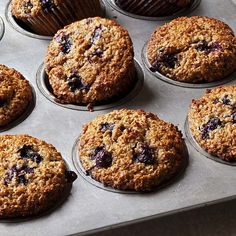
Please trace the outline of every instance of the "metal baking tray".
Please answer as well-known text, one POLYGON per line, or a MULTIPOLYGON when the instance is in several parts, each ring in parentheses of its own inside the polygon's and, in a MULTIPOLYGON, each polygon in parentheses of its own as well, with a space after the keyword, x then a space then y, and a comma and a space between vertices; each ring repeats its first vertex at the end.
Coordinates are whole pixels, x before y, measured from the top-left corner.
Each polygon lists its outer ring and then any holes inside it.
MULTIPOLYGON (((89 183, 81 177, 75 181, 70 195, 66 202, 49 214, 38 218, 19 223, 0 223, 0 231, 2 235, 50 235, 86 234, 90 232, 104 231, 113 228, 162 216, 167 214, 179 212, 188 209, 231 199, 236 197, 236 182, 235 167, 216 162, 206 157, 195 149, 186 138, 189 155, 189 164, 183 175, 171 184, 155 192, 144 194, 124 194, 104 190, 89 183)), ((49 41, 30 37, 12 27, 6 17, 8 0, 0 0, 0 13, 5 23, 5 33, 0 43, 0 63, 13 67, 18 70, 30 81, 36 92, 36 104, 31 114, 21 123, 9 130, 0 133, 3 134, 18 134, 26 133, 52 143, 62 154, 67 161, 70 167, 73 167, 72 154, 73 146, 82 130, 82 125, 93 119, 98 115, 107 113, 115 109, 110 107, 92 112, 68 109, 49 101, 38 89, 36 81, 36 74, 44 58, 49 41)), ((106 3, 107 16, 115 19, 129 30, 134 44, 135 58, 145 71, 143 87, 131 99, 126 101, 115 108, 143 109, 156 114, 161 118, 178 126, 185 137, 184 126, 189 105, 192 99, 200 97, 204 92, 206 88, 187 88, 167 83, 148 72, 142 62, 141 53, 144 45, 156 27, 162 25, 165 21, 137 19, 123 14, 112 8, 106 3)), ((236 4, 231 0, 204 0, 190 15, 205 15, 225 21, 236 33, 236 4)), ((229 84, 235 84, 236 80, 232 80, 229 84)))

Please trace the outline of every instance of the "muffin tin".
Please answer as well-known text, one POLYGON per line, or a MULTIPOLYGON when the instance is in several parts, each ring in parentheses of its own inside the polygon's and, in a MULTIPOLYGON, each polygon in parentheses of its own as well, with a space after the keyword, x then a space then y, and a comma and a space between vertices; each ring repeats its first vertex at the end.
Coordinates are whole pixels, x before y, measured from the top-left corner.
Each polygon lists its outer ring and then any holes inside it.
MULTIPOLYGON (((0 223, 0 230, 2 235, 28 235, 32 234, 43 235, 63 235, 88 233, 108 230, 112 227, 117 227, 158 217, 186 209, 236 198, 236 182, 235 167, 216 162, 209 159, 195 149, 186 138, 186 142, 189 154, 189 164, 185 172, 171 184, 151 193, 139 194, 123 194, 104 190, 88 183, 81 176, 74 182, 71 194, 67 200, 59 207, 49 214, 20 223, 0 223)), ((25 133, 46 141, 53 144, 61 153, 71 167, 73 166, 72 151, 74 144, 82 130, 82 125, 90 121, 100 114, 110 112, 114 108, 99 109, 91 112, 68 109, 56 105, 43 96, 37 87, 36 73, 45 56, 48 41, 29 37, 12 29, 11 24, 4 18, 6 25, 6 34, 0 44, 1 49, 0 62, 16 69, 25 75, 35 89, 37 98, 36 105, 30 116, 23 122, 11 129, 0 133, 3 134, 19 134, 25 133)), ((160 118, 173 123, 184 133, 184 125, 191 99, 200 97, 206 89, 202 88, 187 88, 168 83, 157 78, 146 70, 144 65, 142 65, 144 72, 144 83, 142 87, 132 99, 125 100, 123 104, 117 104, 117 108, 142 109, 157 114, 160 118)), ((113 18, 128 29, 134 43, 135 55, 137 62, 142 63, 141 53, 144 45, 156 27, 162 25, 163 21, 153 21, 137 19, 121 14, 106 3, 108 17, 113 18)), ((197 15, 206 15, 225 21, 236 33, 236 20, 235 15, 236 7, 231 0, 226 0, 224 4, 225 10, 222 9, 222 0, 205 0, 190 14, 197 15)), ((0 15, 3 16, 8 3, 8 0, 1 0, 0 5, 0 15)), ((224 81, 235 85, 236 80, 230 82, 224 81)))
POLYGON ((0 17, 0 40, 1 40, 3 36, 5 31, 5 27, 3 19, 0 17))

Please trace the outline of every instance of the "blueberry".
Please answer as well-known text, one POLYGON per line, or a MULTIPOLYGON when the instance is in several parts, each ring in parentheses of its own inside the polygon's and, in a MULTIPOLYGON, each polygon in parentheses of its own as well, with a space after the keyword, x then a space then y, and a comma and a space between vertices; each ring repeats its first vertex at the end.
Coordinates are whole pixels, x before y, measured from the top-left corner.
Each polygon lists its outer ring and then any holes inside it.
POLYGON ((106 123, 101 123, 99 126, 99 130, 102 132, 106 132, 107 130, 111 132, 113 131, 115 125, 116 124, 112 123, 104 122, 106 123))
POLYGON ((233 120, 233 124, 236 124, 236 113, 235 111, 232 115, 233 120))
POLYGON ((100 58, 102 58, 103 54, 103 51, 102 50, 98 48, 98 49, 95 50, 92 54, 92 56, 96 56, 100 58))
POLYGON ((65 54, 68 54, 71 50, 71 48, 72 44, 71 39, 68 35, 63 32, 62 32, 56 37, 56 41, 59 43, 61 51, 65 54))
POLYGON ((95 160, 96 164, 97 167, 100 168, 107 168, 111 166, 112 164, 112 154, 105 149, 105 147, 101 146, 102 147, 97 147, 95 150, 93 155, 91 159, 95 160))
POLYGON ((96 40, 97 40, 101 37, 102 29, 101 23, 98 27, 97 25, 90 39, 90 43, 93 44, 94 44, 96 40))
POLYGON ((68 85, 73 93, 74 92, 77 90, 89 90, 89 85, 85 84, 82 80, 81 76, 75 73, 74 73, 68 78, 67 82, 68 80, 68 85))
POLYGON ((30 0, 28 1, 23 5, 24 9, 24 11, 27 15, 28 14, 30 13, 32 8, 33 8, 33 5, 30 0))
POLYGON ((55 5, 53 0, 40 0, 42 8, 45 12, 51 12, 55 7, 55 5))
POLYGON ((205 139, 209 138, 209 132, 213 131, 213 130, 217 129, 218 126, 221 126, 222 123, 219 118, 211 118, 207 123, 203 125, 200 129, 202 133, 202 138, 205 139))
POLYGON ((77 174, 73 171, 66 171, 65 173, 65 177, 68 183, 73 183, 77 178, 77 174))
POLYGON ((155 62, 153 63, 151 68, 149 69, 154 72, 159 71, 161 66, 164 66, 169 68, 174 69, 177 64, 178 60, 178 58, 176 54, 168 52, 168 49, 159 49, 157 52, 157 57, 155 62))
POLYGON ((217 98, 213 100, 213 104, 215 104, 219 103, 219 98, 218 100, 217 98))
POLYGON ((6 100, 0 98, 0 108, 6 105, 6 100))
POLYGON ((231 104, 231 100, 229 99, 227 95, 223 97, 222 100, 223 104, 226 105, 230 105, 231 104))
POLYGON ((30 145, 24 145, 19 149, 18 149, 17 153, 19 153, 19 155, 23 158, 30 159, 38 164, 41 162, 42 162, 43 159, 41 155, 33 150, 33 147, 30 145))
POLYGON ((205 40, 202 40, 198 42, 197 45, 196 49, 199 51, 203 52, 208 53, 216 51, 222 50, 222 49, 221 45, 217 42, 212 42, 210 43, 205 40))
POLYGON ((137 149, 134 154, 133 157, 133 159, 137 162, 143 163, 147 165, 153 165, 155 162, 155 157, 153 148, 151 148, 146 144, 142 144, 139 148, 135 148, 137 149))

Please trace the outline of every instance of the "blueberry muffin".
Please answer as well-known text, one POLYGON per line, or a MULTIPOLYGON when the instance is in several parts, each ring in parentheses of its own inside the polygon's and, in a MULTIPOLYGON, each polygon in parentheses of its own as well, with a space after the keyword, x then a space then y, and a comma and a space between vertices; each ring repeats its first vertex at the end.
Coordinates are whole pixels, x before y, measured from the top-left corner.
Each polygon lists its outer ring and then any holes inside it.
POLYGON ((192 0, 148 0, 150 1, 144 0, 115 0, 116 5, 118 6, 122 9, 131 13, 144 16, 158 17, 161 16, 168 16, 173 14, 181 10, 182 10, 190 5, 192 0))
POLYGON ((59 152, 50 144, 27 135, 4 135, 0 137, 0 218, 6 218, 25 217, 38 214, 48 210, 64 199, 70 192, 73 181, 77 178, 75 173, 71 171, 68 171, 66 165, 59 152))
POLYGON ((128 33, 125 29, 112 20, 96 17, 82 20, 71 24, 58 32, 50 43, 45 61, 45 70, 48 76, 49 82, 52 88, 53 92, 57 99, 63 103, 82 104, 94 104, 112 99, 112 98, 121 96, 130 90, 134 83, 135 73, 133 55, 134 57, 132 42, 128 33))
POLYGON ((22 115, 26 110, 32 101, 33 98, 31 86, 30 86, 28 81, 18 72, 14 69, 10 68, 0 64, 0 127, 7 125, 22 115))
POLYGON ((149 40, 147 47, 147 56, 151 66, 150 70, 154 72, 157 71, 171 79, 183 82, 194 83, 198 83, 211 82, 223 79, 236 70, 236 38, 232 30, 224 23, 218 20, 206 17, 195 16, 190 18, 184 17, 178 18, 156 29, 149 40))
POLYGON ((190 108, 188 117, 189 127, 192 134, 195 139, 200 146, 210 154, 219 158, 226 161, 236 161, 236 85, 229 86, 219 87, 213 89, 207 90, 205 94, 200 98, 192 101, 190 108))
POLYGON ((125 109, 121 110, 116 110, 107 114, 99 116, 83 127, 83 131, 80 137, 79 146, 79 158, 82 165, 88 175, 107 186, 123 190, 148 191, 153 189, 169 180, 182 170, 186 163, 185 145, 180 131, 172 124, 162 121, 158 117, 151 113, 147 113, 141 110, 130 110, 125 109))
POLYGON ((29 27, 33 31, 41 35, 54 35, 58 30, 62 28, 66 25, 71 23, 77 20, 83 19, 89 17, 98 16, 102 14, 100 0, 12 0, 11 4, 11 8, 12 14, 15 18, 21 21, 29 27))

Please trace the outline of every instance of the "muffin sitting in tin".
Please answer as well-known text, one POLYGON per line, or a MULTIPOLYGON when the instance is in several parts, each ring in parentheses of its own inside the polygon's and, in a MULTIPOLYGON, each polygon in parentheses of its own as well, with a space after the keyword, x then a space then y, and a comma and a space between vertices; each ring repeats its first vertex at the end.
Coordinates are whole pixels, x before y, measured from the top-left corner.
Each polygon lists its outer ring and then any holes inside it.
POLYGON ((67 170, 67 167, 60 153, 50 144, 27 135, 4 135, 0 137, 0 219, 21 217, 25 217, 39 214, 48 210, 56 206, 67 197, 70 192, 73 182, 77 177, 75 173, 67 170))
POLYGON ((132 42, 128 33, 125 29, 112 20, 96 17, 82 20, 67 26, 56 34, 49 46, 45 61, 45 69, 54 94, 62 103, 83 104, 95 104, 100 102, 107 101, 117 96, 119 97, 129 92, 135 81, 134 55, 132 42))
POLYGON ((122 9, 131 13, 144 16, 158 17, 163 16, 168 16, 173 14, 187 7, 191 4, 191 0, 148 0, 150 1, 144 0, 115 0, 115 3, 122 9))
POLYGON ((27 109, 33 99, 33 95, 31 87, 28 81, 18 72, 15 69, 9 68, 4 65, 0 65, 0 128, 7 125, 22 115, 27 109))
POLYGON ((11 8, 12 14, 15 18, 20 20, 26 24, 33 32, 43 35, 54 35, 58 30, 62 28, 66 25, 71 23, 77 20, 83 19, 89 17, 98 16, 102 15, 102 11, 100 3, 100 0, 12 0, 11 4, 11 8))
POLYGON ((190 18, 184 17, 178 18, 156 29, 149 40, 147 47, 147 56, 151 65, 150 69, 154 72, 158 72, 173 80, 191 83, 200 83, 211 82, 221 80, 229 75, 236 70, 236 38, 231 28, 224 23, 218 20, 206 17, 195 16, 190 18))
POLYGON ((148 191, 153 190, 157 187, 160 186, 176 176, 186 165, 187 159, 184 141, 181 132, 172 124, 163 121, 153 114, 145 112, 141 110, 130 110, 124 109, 122 110, 116 110, 107 114, 99 116, 84 126, 83 131, 80 137, 79 148, 79 159, 88 175, 107 186, 122 190, 148 191))
POLYGON ((236 85, 231 86, 225 86, 207 90, 205 94, 200 98, 192 101, 190 108, 188 117, 189 127, 191 132, 193 136, 196 140, 199 145, 210 154, 214 156, 218 157, 223 160, 227 161, 236 162, 236 85))

